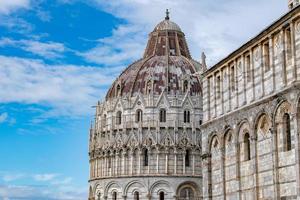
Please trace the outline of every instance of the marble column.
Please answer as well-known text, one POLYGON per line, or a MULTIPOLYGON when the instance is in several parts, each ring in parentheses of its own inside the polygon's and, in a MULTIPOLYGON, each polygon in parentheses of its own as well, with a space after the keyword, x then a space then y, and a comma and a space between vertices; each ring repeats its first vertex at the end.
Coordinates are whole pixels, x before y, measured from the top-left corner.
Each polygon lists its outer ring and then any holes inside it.
POLYGON ((177 149, 175 149, 174 152, 174 174, 177 174, 177 149))

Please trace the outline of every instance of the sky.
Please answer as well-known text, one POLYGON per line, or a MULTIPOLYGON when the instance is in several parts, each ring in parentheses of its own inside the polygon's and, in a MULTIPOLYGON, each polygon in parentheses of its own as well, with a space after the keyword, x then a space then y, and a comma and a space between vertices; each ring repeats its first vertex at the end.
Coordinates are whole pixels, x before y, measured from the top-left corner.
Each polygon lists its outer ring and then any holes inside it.
POLYGON ((102 100, 108 88, 121 71, 129 64, 142 56, 147 42, 148 35, 160 21, 164 19, 166 7, 170 10, 171 20, 177 23, 185 33, 193 59, 200 61, 202 51, 206 53, 208 66, 213 65, 253 37, 274 21, 287 12, 287 0, 184 0, 44 0, 0 0, 0 200, 87 200, 89 165, 88 167, 88 141, 89 129, 94 113, 93 105, 102 100))

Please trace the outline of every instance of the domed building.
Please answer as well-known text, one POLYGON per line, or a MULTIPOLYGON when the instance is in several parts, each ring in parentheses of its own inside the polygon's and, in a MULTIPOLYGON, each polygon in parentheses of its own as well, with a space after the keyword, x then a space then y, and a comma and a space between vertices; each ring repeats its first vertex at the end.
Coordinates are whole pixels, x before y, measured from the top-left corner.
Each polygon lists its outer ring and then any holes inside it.
POLYGON ((94 125, 91 129, 89 150, 90 160, 90 189, 89 200, 112 199, 125 199, 130 200, 157 199, 161 200, 170 199, 200 199, 202 190, 201 161, 201 139, 200 126, 202 122, 202 87, 199 79, 195 74, 202 73, 203 67, 200 63, 192 59, 184 34, 179 26, 170 20, 167 12, 166 18, 156 26, 150 34, 148 43, 142 58, 128 66, 114 82, 107 93, 105 101, 97 105, 94 125))
POLYGON ((164 20, 158 24, 150 34, 149 39, 143 58, 135 62, 125 69, 112 85, 108 92, 104 101, 96 106, 95 122, 90 131, 90 185, 89 200, 111 199, 116 200, 163 200, 167 199, 178 200, 260 200, 280 199, 285 200, 300 199, 300 5, 299 0, 288 0, 289 11, 261 32, 225 58, 210 68, 206 67, 204 54, 200 63, 192 59, 184 35, 179 26, 170 20, 168 14, 164 20))

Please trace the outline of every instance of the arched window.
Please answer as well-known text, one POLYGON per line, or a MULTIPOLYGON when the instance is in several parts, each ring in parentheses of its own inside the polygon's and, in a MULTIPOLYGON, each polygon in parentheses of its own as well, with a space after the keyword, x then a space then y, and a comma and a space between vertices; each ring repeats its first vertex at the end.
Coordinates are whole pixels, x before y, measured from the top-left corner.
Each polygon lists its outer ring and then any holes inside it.
POLYGON ((122 123, 122 112, 120 111, 117 112, 116 120, 116 124, 119 125, 122 123))
POLYGON ((194 199, 194 193, 193 189, 189 187, 184 187, 186 188, 181 189, 179 195, 180 198, 178 199, 194 199))
POLYGON ((120 96, 121 94, 121 88, 120 84, 118 84, 116 90, 116 96, 120 96))
POLYGON ((117 200, 117 192, 113 192, 113 197, 112 198, 113 200, 117 200))
POLYGON ((166 110, 164 109, 160 109, 160 122, 166 122, 166 110))
POLYGON ((186 110, 184 112, 184 123, 190 123, 190 111, 186 110))
POLYGON ((251 159, 251 153, 250 142, 250 138, 249 133, 246 133, 244 136, 244 160, 247 161, 251 159))
POLYGON ((183 84, 183 91, 185 94, 188 90, 188 80, 185 80, 183 84))
POLYGON ((188 150, 186 150, 185 157, 185 166, 188 167, 190 166, 190 151, 188 150))
POLYGON ((100 191, 97 195, 97 200, 101 200, 101 194, 100 191))
POLYGON ((142 110, 138 109, 136 112, 136 122, 142 122, 143 113, 142 110))
POLYGON ((285 113, 283 117, 283 132, 284 146, 284 150, 286 151, 290 151, 292 148, 291 134, 290 121, 290 117, 288 113, 285 113))
POLYGON ((139 200, 139 192, 137 190, 134 194, 134 200, 139 200))
POLYGON ((148 149, 145 149, 144 152, 144 166, 148 166, 148 149))
POLYGON ((152 82, 150 79, 147 83, 146 93, 149 95, 150 93, 151 95, 152 87, 152 82))
POLYGON ((159 195, 159 200, 164 200, 164 196, 165 196, 164 192, 160 192, 159 195))

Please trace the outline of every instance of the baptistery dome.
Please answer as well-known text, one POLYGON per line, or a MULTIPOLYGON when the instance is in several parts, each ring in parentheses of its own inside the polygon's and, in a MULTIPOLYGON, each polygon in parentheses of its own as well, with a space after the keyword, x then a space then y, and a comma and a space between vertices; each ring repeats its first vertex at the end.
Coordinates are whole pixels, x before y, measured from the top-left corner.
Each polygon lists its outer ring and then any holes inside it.
POLYGON ((170 20, 167 12, 166 18, 156 26, 149 36, 148 43, 142 58, 127 67, 116 79, 108 91, 105 100, 97 104, 96 109, 95 122, 90 131, 89 151, 91 172, 89 200, 112 199, 126 199, 130 200, 149 199, 181 199, 198 200, 201 195, 201 139, 200 126, 202 122, 202 88, 199 77, 194 74, 202 73, 203 67, 200 63, 192 59, 184 34, 178 25, 170 20))
POLYGON ((137 93, 145 94, 152 93, 155 95, 159 95, 164 90, 170 94, 183 94, 188 90, 191 95, 201 94, 201 86, 199 81, 196 76, 193 76, 197 71, 202 70, 201 64, 192 59, 186 42, 184 34, 176 23, 170 21, 169 17, 165 17, 167 18, 157 25, 152 33, 150 33, 148 43, 143 58, 135 62, 125 69, 112 85, 106 97, 107 99, 122 96, 130 97, 139 94, 137 93))

